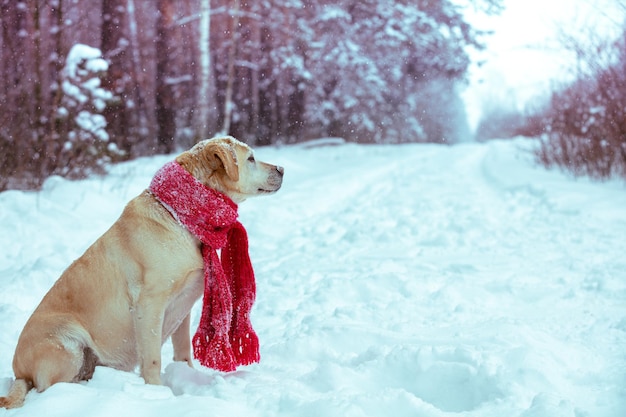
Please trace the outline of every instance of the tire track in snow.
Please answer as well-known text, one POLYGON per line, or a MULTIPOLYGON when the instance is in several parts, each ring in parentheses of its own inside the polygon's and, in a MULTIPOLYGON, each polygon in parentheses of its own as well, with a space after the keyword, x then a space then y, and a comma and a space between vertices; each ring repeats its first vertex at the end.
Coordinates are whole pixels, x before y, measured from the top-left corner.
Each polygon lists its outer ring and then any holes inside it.
MULTIPOLYGON (((291 193, 290 199, 299 203, 292 213, 278 215, 282 220, 294 215, 293 226, 278 246, 286 248, 282 260, 270 264, 261 274, 273 277, 259 292, 269 292, 268 299, 280 293, 284 302, 279 306, 268 306, 259 301, 259 313, 269 325, 265 330, 274 343, 265 356, 292 357, 297 361, 334 364, 329 368, 312 364, 299 378, 319 387, 317 395, 329 399, 336 388, 331 382, 341 373, 353 373, 356 380, 354 390, 372 395, 383 389, 391 391, 382 401, 398 401, 399 396, 407 395, 415 401, 446 411, 469 411, 485 401, 501 396, 501 391, 479 354, 441 342, 448 336, 432 334, 433 315, 449 315, 459 302, 449 298, 448 283, 440 281, 439 276, 455 275, 474 268, 468 263, 440 263, 424 256, 430 252, 444 253, 462 233, 449 218, 458 207, 445 207, 451 196, 429 195, 433 189, 446 194, 451 182, 462 182, 458 187, 468 188, 464 178, 455 178, 456 172, 432 157, 442 152, 439 146, 425 145, 418 147, 382 147, 377 157, 380 161, 376 167, 359 165, 359 157, 348 147, 336 150, 334 164, 324 165, 327 175, 310 178, 300 183, 301 193, 291 193), (390 366, 408 369, 406 375, 392 384, 381 373, 390 366), (439 392, 455 392, 456 399, 450 398, 439 392), (431 181, 439 181, 442 188, 432 187, 431 181), (447 236, 451 228, 456 237, 447 236), (344 165, 349 158, 353 165, 344 165), (431 308, 440 303, 445 307, 431 308)), ((358 152, 372 152, 369 148, 355 147, 358 152)))

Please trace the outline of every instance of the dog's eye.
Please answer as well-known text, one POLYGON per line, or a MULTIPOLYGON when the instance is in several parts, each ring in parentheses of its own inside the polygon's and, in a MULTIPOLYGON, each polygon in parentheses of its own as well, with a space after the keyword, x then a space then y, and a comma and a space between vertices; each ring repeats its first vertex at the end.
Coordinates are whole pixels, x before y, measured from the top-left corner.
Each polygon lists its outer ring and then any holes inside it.
POLYGON ((254 155, 250 155, 248 159, 249 162, 255 162, 255 159, 254 155))

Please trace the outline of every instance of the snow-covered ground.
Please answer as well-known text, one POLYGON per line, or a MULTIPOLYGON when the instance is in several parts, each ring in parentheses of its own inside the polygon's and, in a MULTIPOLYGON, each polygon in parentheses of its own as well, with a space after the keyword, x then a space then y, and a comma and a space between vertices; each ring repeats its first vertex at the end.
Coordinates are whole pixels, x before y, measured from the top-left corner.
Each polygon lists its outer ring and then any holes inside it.
MULTIPOLYGON (((261 341, 261 362, 228 375, 171 362, 172 348, 168 342, 163 349, 165 386, 146 386, 137 374, 99 367, 91 381, 80 384, 58 384, 43 393, 30 392, 22 409, 0 411, 0 416, 253 416, 344 417, 355 416, 626 417, 626 188, 622 182, 592 183, 534 167, 526 150, 527 140, 451 146, 440 145, 291 147, 258 149, 257 157, 286 166, 285 184, 279 194, 242 203, 241 220, 248 229, 258 288, 252 319, 261 341)), ((40 193, 9 191, 0 194, 0 393, 6 392, 12 378, 11 361, 16 341, 25 321, 60 273, 115 221, 126 202, 147 186, 153 173, 172 156, 162 156, 114 166, 107 177, 74 182, 52 177, 40 193)), ((194 308, 195 328, 200 310, 200 302, 194 308)))

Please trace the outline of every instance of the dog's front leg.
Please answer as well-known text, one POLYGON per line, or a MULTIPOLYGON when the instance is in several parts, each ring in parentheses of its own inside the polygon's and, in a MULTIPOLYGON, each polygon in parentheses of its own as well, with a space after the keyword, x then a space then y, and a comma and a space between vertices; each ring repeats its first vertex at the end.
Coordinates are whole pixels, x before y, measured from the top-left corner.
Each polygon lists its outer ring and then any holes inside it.
POLYGON ((171 336, 174 352, 174 361, 182 361, 187 363, 191 367, 193 367, 191 356, 190 327, 190 315, 188 314, 183 320, 179 326, 171 336))
POLYGON ((137 352, 138 352, 141 375, 147 384, 161 385, 161 380, 160 374, 161 370, 161 357, 162 331, 164 315, 164 304, 158 298, 149 296, 144 296, 139 299, 135 321, 137 352))

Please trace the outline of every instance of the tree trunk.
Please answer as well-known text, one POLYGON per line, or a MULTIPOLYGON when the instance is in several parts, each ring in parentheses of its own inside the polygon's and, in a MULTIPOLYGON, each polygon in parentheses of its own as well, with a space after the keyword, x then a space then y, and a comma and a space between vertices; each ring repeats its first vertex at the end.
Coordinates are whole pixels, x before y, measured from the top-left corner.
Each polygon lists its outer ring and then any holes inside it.
POLYGON ((145 73, 142 69, 142 60, 140 54, 140 46, 137 24, 135 3, 134 0, 127 0, 128 20, 128 28, 130 41, 129 46, 131 57, 129 64, 131 69, 132 79, 132 96, 135 104, 132 130, 135 133, 131 135, 138 141, 147 137, 153 137, 149 132, 152 130, 149 125, 148 117, 148 113, 144 91, 148 90, 145 73))
POLYGON ((67 161, 63 159, 62 150, 63 144, 66 138, 67 130, 67 124, 66 120, 59 120, 57 113, 60 107, 63 94, 61 84, 61 77, 64 66, 64 60, 67 55, 67 51, 63 43, 63 29, 64 25, 63 2, 58 2, 50 5, 49 8, 51 23, 49 30, 50 37, 53 39, 52 46, 54 53, 50 54, 48 65, 49 70, 47 75, 45 97, 48 97, 48 117, 45 136, 47 145, 46 154, 49 158, 53 153, 58 154, 59 158, 58 164, 65 166, 67 161), (51 88, 51 83, 54 83, 55 87, 51 88))
POLYGON ((168 80, 171 74, 170 67, 170 46, 168 40, 170 29, 173 24, 173 20, 174 8, 172 0, 159 0, 157 5, 158 9, 158 15, 156 25, 156 54, 157 58, 156 69, 156 96, 157 138, 160 152, 171 153, 174 149, 174 142, 176 130, 175 122, 174 99, 174 92, 172 87, 168 80))
POLYGON ((211 65, 210 28, 210 22, 211 18, 210 11, 210 0, 201 0, 201 4, 199 29, 200 75, 199 80, 200 86, 198 90, 196 108, 196 137, 201 140, 208 137, 210 129, 215 124, 215 114, 212 114, 211 110, 214 105, 214 88, 212 76, 211 65))
POLYGON ((257 19, 253 19, 251 28, 253 48, 255 47, 252 57, 255 64, 251 71, 251 109, 250 132, 253 133, 253 139, 249 141, 250 146, 255 146, 260 130, 260 119, 259 115, 261 110, 260 99, 260 84, 259 86, 260 72, 259 63, 261 60, 260 54, 261 42, 261 34, 260 23, 257 19))
POLYGON ((127 68, 128 70, 127 43, 124 37, 124 32, 126 15, 125 0, 108 0, 102 2, 102 13, 103 19, 101 33, 101 41, 100 48, 104 57, 108 60, 110 65, 105 78, 102 83, 105 89, 112 92, 116 97, 115 101, 109 104, 103 113, 107 122, 107 131, 111 141, 115 143, 126 153, 130 153, 132 144, 129 132, 129 127, 131 123, 127 106, 128 88, 127 68))
MULTIPOLYGON (((2 170, 0 177, 21 176, 27 171, 27 157, 34 159, 35 153, 33 139, 26 99, 32 93, 28 89, 27 77, 32 75, 28 71, 26 47, 27 37, 19 35, 27 31, 26 18, 26 11, 4 1, 0 7, 0 19, 2 19, 2 59, 0 65, 2 65, 3 103, 3 110, 0 114, 0 139, 4 142, 0 148, 0 166, 2 170)), ((5 187, 6 183, 1 183, 0 189, 5 187)))
POLYGON ((232 11, 233 15, 231 33, 231 41, 228 58, 227 83, 225 95, 224 114, 224 124, 222 130, 223 134, 229 134, 232 117, 232 109, 233 105, 232 100, 234 80, 234 62, 236 57, 239 20, 240 0, 233 0, 233 7, 232 11))

